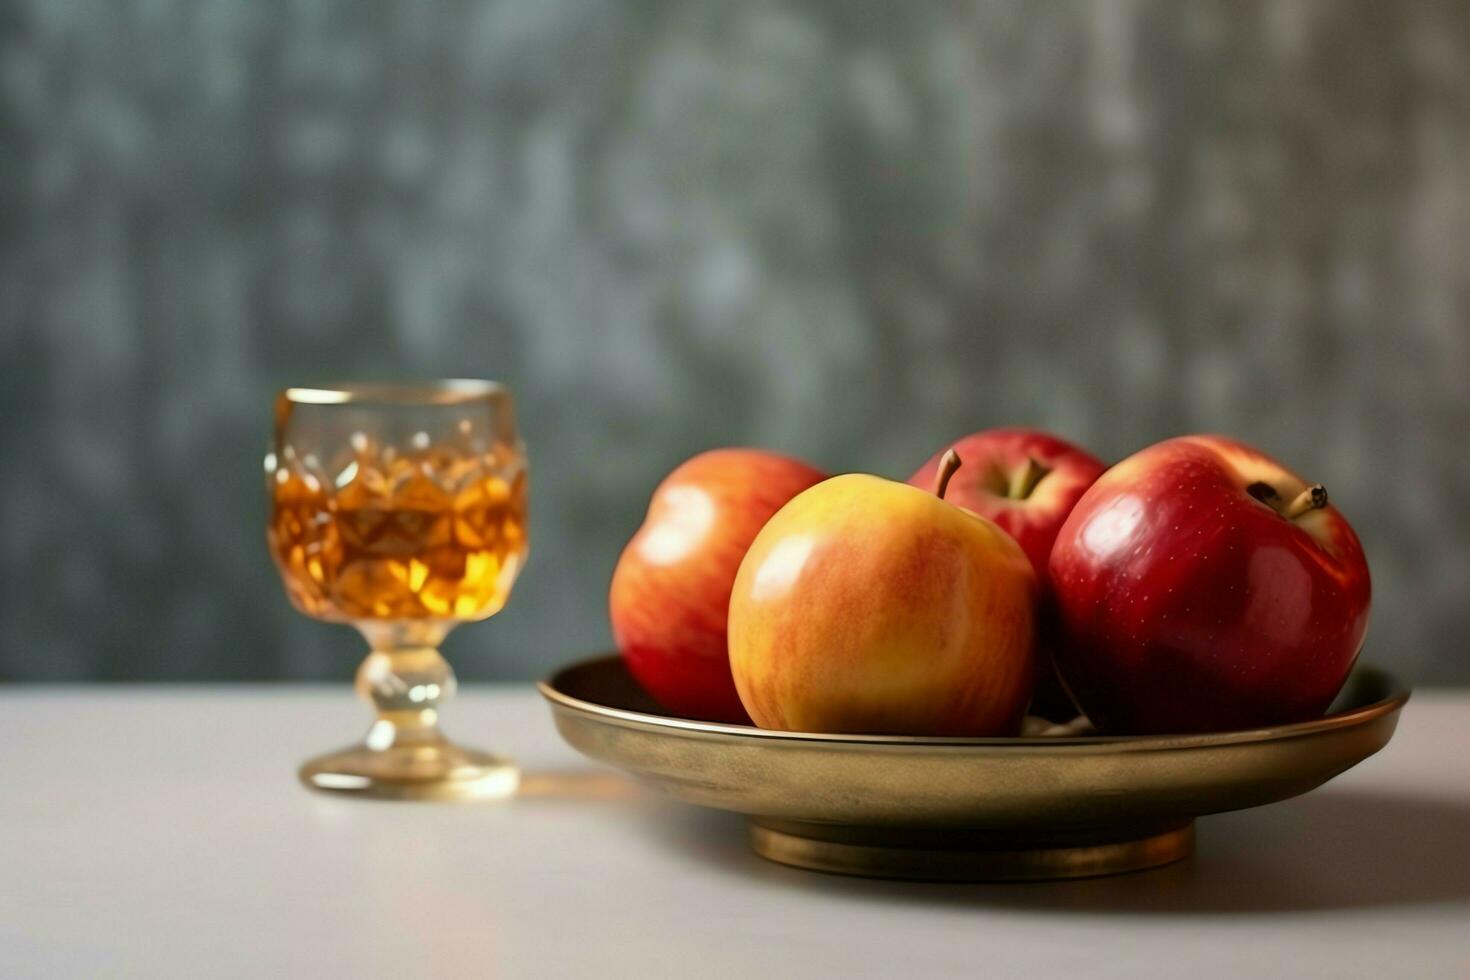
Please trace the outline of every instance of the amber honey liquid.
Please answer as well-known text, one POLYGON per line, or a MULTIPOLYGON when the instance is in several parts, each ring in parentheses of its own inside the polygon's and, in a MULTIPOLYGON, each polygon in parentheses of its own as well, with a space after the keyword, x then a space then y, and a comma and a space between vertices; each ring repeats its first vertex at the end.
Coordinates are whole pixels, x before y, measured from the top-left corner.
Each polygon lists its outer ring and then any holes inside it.
POLYGON ((513 451, 467 454, 432 446, 415 451, 379 450, 364 442, 335 474, 325 471, 312 457, 298 458, 288 447, 269 474, 272 502, 268 541, 292 602, 307 615, 330 620, 397 619, 477 620, 495 614, 505 603, 527 551, 526 479, 522 457, 513 451))

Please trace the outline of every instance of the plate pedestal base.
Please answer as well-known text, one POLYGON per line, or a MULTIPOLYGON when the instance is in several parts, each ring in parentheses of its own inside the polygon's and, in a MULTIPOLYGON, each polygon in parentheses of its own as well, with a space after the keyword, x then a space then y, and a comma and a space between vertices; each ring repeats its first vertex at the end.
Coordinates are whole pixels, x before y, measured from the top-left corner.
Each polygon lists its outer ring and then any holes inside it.
POLYGON ((966 881, 1036 881, 1090 877, 1156 868, 1182 859, 1194 852, 1194 820, 1166 824, 1072 830, 911 830, 899 828, 857 827, 758 819, 750 825, 751 847, 762 857, 781 864, 837 874, 896 879, 966 881))

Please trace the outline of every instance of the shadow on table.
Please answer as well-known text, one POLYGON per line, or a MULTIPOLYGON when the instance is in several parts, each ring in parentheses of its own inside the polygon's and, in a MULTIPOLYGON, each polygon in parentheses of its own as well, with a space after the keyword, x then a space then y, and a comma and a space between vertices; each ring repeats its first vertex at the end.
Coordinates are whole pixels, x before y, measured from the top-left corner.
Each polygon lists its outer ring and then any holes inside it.
POLYGON ((1154 914, 1218 914, 1358 908, 1470 899, 1470 804, 1380 793, 1327 791, 1263 809, 1201 819, 1197 856, 1178 864, 1149 872, 1067 882, 976 885, 887 881, 841 877, 785 868, 763 861, 746 848, 743 818, 730 814, 671 805, 660 807, 649 829, 669 846, 733 874, 761 877, 781 886, 803 888, 837 898, 1095 913, 1154 914))

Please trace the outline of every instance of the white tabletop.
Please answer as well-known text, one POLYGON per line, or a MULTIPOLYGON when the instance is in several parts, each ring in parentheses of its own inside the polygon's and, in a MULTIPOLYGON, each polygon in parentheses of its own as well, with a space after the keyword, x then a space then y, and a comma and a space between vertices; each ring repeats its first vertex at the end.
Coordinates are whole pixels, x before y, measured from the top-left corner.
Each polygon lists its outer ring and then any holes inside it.
POLYGON ((740 818, 655 799, 582 759, 558 740, 545 708, 528 687, 465 691, 446 713, 452 735, 516 754, 527 772, 528 795, 508 803, 447 805, 363 802, 311 794, 296 783, 293 769, 304 757, 359 735, 367 716, 342 687, 0 689, 0 977, 731 977, 1215 977, 1470 977, 1470 693, 1419 692, 1409 704, 1397 737, 1383 753, 1309 796, 1259 810, 1204 819, 1196 858, 1163 871, 1069 883, 983 886, 899 883, 832 877, 773 866, 746 852, 740 818))

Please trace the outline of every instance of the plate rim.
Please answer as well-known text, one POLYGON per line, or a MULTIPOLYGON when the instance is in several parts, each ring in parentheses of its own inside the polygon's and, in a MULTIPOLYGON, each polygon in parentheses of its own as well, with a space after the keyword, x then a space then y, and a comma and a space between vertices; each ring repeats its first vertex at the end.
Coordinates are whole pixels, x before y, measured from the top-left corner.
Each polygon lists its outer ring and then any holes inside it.
POLYGON ((570 672, 621 658, 616 652, 567 663, 536 684, 538 692, 553 706, 626 727, 742 741, 858 747, 1001 749, 1006 753, 1085 752, 1090 750, 1165 751, 1192 749, 1297 738, 1360 725, 1395 713, 1409 701, 1413 689, 1384 668, 1370 664, 1355 664, 1352 674, 1361 672, 1379 677, 1389 693, 1375 702, 1308 721, 1215 733, 1033 737, 986 737, 829 733, 770 730, 747 725, 703 721, 617 708, 576 697, 560 689, 561 680, 570 672))

